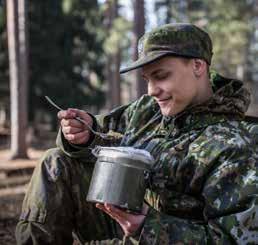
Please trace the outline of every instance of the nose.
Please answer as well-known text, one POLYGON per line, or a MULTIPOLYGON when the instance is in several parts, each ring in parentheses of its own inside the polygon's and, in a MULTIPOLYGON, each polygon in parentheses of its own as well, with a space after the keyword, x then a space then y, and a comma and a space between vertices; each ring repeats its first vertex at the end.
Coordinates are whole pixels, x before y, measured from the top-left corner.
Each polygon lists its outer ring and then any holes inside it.
POLYGON ((154 82, 150 81, 148 83, 148 95, 156 97, 154 96, 158 96, 158 94, 159 94, 161 90, 160 89, 154 82))

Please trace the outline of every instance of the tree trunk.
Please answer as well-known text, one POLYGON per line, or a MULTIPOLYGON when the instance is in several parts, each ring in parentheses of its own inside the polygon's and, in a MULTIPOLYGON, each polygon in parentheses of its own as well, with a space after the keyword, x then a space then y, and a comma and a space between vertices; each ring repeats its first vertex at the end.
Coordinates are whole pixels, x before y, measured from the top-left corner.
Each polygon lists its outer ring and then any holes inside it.
MULTIPOLYGON (((107 79, 108 83, 108 88, 107 105, 108 109, 111 109, 121 104, 121 96, 120 91, 121 93, 120 84, 120 76, 119 72, 121 60, 121 51, 119 47, 117 47, 117 49, 116 53, 108 55, 106 70, 107 79)), ((116 0, 107 0, 107 7, 108 5, 106 16, 107 20, 106 23, 107 31, 107 35, 112 29, 113 24, 114 20, 118 17, 118 1, 116 0)))
POLYGON ((171 21, 172 16, 171 15, 171 4, 170 0, 166 0, 165 2, 166 6, 166 23, 170 23, 171 21))
POLYGON ((20 158, 28 158, 27 153, 26 133, 27 129, 27 58, 26 35, 26 11, 25 0, 7 0, 7 17, 8 39, 9 62, 10 80, 11 113, 11 159, 20 158))
POLYGON ((184 0, 180 0, 182 1, 179 1, 179 21, 182 22, 189 22, 189 20, 187 14, 188 5, 188 1, 184 0))
MULTIPOLYGON (((134 52, 133 55, 133 59, 136 60, 138 59, 138 41, 140 37, 144 34, 145 30, 145 17, 144 0, 135 0, 133 1, 134 15, 134 33, 133 48, 134 52)), ((141 76, 139 69, 137 69, 133 72, 135 72, 136 90, 136 97, 138 98, 142 95, 147 93, 147 86, 146 82, 144 82, 141 76)))
POLYGON ((121 51, 119 47, 116 48, 118 48, 117 52, 113 55, 114 61, 113 59, 114 64, 113 77, 113 84, 111 90, 112 88, 112 97, 113 103, 112 108, 121 105, 121 94, 120 77, 120 73, 119 73, 121 61, 121 51))

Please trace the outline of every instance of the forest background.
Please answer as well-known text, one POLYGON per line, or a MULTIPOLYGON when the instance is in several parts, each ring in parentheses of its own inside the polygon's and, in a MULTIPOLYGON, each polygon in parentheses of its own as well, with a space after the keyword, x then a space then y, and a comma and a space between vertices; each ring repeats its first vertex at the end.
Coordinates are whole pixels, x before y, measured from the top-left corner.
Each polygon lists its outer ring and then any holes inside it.
MULTIPOLYGON (((46 101, 43 95, 48 95, 64 108, 75 107, 87 110, 93 113, 100 113, 133 100, 146 92, 146 84, 142 82, 140 76, 135 72, 120 77, 118 69, 137 57, 137 39, 146 31, 158 25, 173 22, 191 22, 203 28, 209 32, 212 38, 214 47, 214 54, 212 68, 226 76, 233 77, 243 80, 253 93, 253 104, 257 104, 258 97, 256 96, 258 75, 258 0, 252 0, 201 0, 153 0, 149 1, 139 0, 130 1, 106 0, 52 0, 38 1, 34 0, 8 1, 24 3, 24 12, 16 11, 17 16, 9 19, 7 15, 10 4, 2 0, 0 6, 0 126, 3 132, 11 132, 12 113, 17 109, 18 120, 24 120, 23 124, 15 134, 21 134, 25 140, 23 152, 13 152, 13 155, 24 156, 25 144, 31 144, 32 140, 42 135, 42 131, 53 131, 57 129, 56 111, 52 109, 46 101), (19 44, 19 35, 23 30, 26 43, 20 45, 20 49, 24 46, 27 51, 16 56, 20 63, 10 58, 13 49, 18 47, 7 42, 14 36, 19 44), (12 92, 12 65, 19 69, 18 84, 19 92, 12 92), (19 24, 19 20, 24 21, 24 28, 8 29, 8 21, 19 24), (10 106, 15 99, 19 100, 16 107, 10 106)), ((248 113, 258 115, 256 107, 252 105, 248 113)), ((11 138, 5 142, 10 145, 11 138)), ((19 121, 14 123, 18 125, 19 121)))
POLYGON ((211 68, 225 76, 237 78, 244 81, 245 85, 252 93, 252 103, 247 114, 258 117, 258 0, 142 0, 46 0, 42 1, 34 0, 0 0, 0 163, 0 195, 3 205, 0 209, 0 242, 2 237, 5 244, 14 244, 13 231, 24 193, 24 188, 17 190, 17 183, 26 186, 35 162, 35 149, 43 150, 53 146, 58 126, 56 115, 57 111, 48 104, 43 96, 47 95, 63 108, 74 107, 89 111, 94 114, 103 113, 115 107, 129 102, 136 99, 146 92, 146 85, 138 72, 131 72, 126 75, 119 76, 119 69, 137 58, 137 41, 142 34, 158 25, 174 22, 191 22, 204 29, 209 33, 213 41, 214 54, 211 68), (10 159, 25 159, 30 158, 33 162, 32 166, 28 161, 19 165, 17 161, 10 161, 10 159), (14 185, 16 189, 1 192, 2 188, 12 188, 14 185), (11 216, 6 214, 6 209, 10 209, 11 216), (3 217, 1 211, 5 212, 3 217))

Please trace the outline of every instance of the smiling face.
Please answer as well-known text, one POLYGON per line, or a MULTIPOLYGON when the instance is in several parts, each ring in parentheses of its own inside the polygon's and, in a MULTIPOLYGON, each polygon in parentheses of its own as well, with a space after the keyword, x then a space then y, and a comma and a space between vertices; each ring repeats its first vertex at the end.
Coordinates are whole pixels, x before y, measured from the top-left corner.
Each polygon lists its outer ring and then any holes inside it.
POLYGON ((210 95, 210 91, 203 87, 209 82, 199 79, 203 76, 196 75, 196 67, 198 73, 198 65, 195 64, 196 61, 193 59, 187 59, 176 57, 168 56, 160 59, 153 63, 143 66, 142 71, 143 78, 148 82, 148 94, 154 97, 160 107, 162 114, 166 116, 170 116, 175 115, 183 111, 187 107, 191 105, 197 104, 201 102, 206 99, 205 90, 208 98, 210 95))

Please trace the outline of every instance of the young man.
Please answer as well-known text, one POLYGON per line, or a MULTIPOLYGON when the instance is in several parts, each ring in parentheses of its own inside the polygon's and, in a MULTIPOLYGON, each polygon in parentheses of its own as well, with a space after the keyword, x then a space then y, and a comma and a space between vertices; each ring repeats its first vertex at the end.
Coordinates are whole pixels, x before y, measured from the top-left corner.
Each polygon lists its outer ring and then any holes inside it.
POLYGON ((72 244, 72 230, 83 243, 98 244, 170 244, 258 244, 258 168, 256 147, 252 138, 241 122, 249 104, 249 94, 243 87, 242 81, 225 78, 215 73, 208 73, 212 55, 212 43, 207 33, 191 24, 170 24, 157 28, 143 36, 139 42, 139 59, 120 73, 140 68, 144 79, 148 84, 148 94, 129 105, 120 107, 101 117, 95 117, 81 110, 71 109, 59 112, 58 116, 61 121, 61 128, 57 141, 58 148, 47 152, 36 168, 23 204, 23 209, 16 233, 18 244, 72 244), (155 158, 151 187, 147 190, 143 207, 142 214, 137 215, 128 213, 108 204, 100 204, 94 205, 85 201, 95 159, 89 148, 96 145, 115 146, 131 146, 149 151, 155 158), (83 125, 74 119, 78 115, 97 130, 111 135, 118 132, 123 137, 106 140, 94 135, 83 125))

